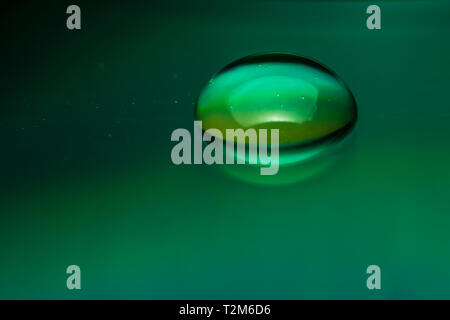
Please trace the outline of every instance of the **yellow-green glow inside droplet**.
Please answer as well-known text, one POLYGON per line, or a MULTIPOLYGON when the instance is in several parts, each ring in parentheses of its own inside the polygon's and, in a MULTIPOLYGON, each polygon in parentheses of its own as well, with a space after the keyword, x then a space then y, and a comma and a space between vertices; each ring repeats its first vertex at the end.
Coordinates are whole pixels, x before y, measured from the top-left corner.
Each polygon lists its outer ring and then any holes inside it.
POLYGON ((341 79, 332 71, 318 63, 309 59, 289 54, 274 53, 246 57, 228 65, 212 78, 199 96, 196 108, 196 120, 202 120, 204 130, 215 128, 221 130, 223 138, 227 129, 279 129, 280 155, 280 165, 284 162, 290 163, 303 160, 317 154, 326 146, 349 133, 355 124, 357 117, 356 103, 351 92, 341 79))

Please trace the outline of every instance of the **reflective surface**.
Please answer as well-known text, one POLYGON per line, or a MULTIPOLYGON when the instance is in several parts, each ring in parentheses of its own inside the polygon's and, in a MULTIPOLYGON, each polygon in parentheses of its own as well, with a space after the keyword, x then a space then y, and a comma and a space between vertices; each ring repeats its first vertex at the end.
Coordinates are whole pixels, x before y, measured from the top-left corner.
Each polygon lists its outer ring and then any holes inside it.
POLYGON ((218 128, 225 135, 225 129, 237 128, 274 129, 280 129, 280 144, 284 146, 301 145, 319 140, 326 140, 342 130, 348 131, 356 121, 356 104, 352 94, 344 83, 330 70, 318 63, 309 59, 289 54, 274 53, 270 54, 253 55, 234 62, 227 66, 210 80, 208 84, 199 97, 196 112, 196 118, 203 121, 203 129, 218 128))
MULTIPOLYGON (((82 7, 82 31, 70 33, 65 27, 65 7, 62 2, 29 1, 15 13, 4 9, 5 42, 0 127, 2 142, 0 185, 0 298, 80 299, 450 299, 450 169, 449 91, 450 59, 450 1, 382 1, 382 31, 368 31, 365 24, 367 1, 238 1, 203 1, 195 6, 192 2, 170 0, 158 3, 76 1, 82 7), (192 128, 195 100, 212 74, 230 62, 253 53, 277 50, 302 53, 331 67, 349 85, 358 103, 358 125, 336 154, 337 160, 321 175, 289 185, 254 185, 225 175, 219 170, 238 166, 172 165, 170 134, 177 128, 192 128), (74 263, 82 268, 82 291, 66 289, 66 267, 74 263), (368 290, 366 268, 373 263, 381 266, 382 290, 368 290)), ((284 166, 274 178, 288 171, 284 166)))
POLYGON ((357 116, 356 103, 351 92, 341 79, 330 69, 310 59, 287 53, 269 53, 249 56, 238 60, 226 66, 211 79, 198 98, 195 116, 197 120, 202 120, 204 130, 215 128, 219 129, 222 137, 227 140, 226 129, 279 129, 280 156, 279 165, 296 163, 318 155, 334 142, 338 141, 353 129, 357 116))

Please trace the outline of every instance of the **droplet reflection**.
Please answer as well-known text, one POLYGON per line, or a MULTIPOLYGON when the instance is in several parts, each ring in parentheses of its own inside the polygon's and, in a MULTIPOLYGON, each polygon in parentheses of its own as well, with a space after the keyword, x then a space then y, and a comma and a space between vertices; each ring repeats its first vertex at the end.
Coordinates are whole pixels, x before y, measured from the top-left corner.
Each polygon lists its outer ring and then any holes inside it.
POLYGON ((332 158, 329 154, 348 133, 352 131, 357 119, 356 103, 351 92, 341 79, 331 70, 316 62, 300 56, 280 53, 270 53, 245 57, 226 66, 211 79, 198 98, 195 115, 196 120, 202 120, 204 130, 215 128, 221 131, 224 138, 226 129, 279 129, 280 154, 279 161, 280 170, 277 178, 259 177, 259 170, 254 170, 255 165, 224 165, 224 170, 242 177, 243 172, 252 171, 256 179, 281 180, 287 175, 295 180, 296 176, 307 177, 325 169, 332 158), (311 165, 313 159, 326 154, 320 164, 311 165))

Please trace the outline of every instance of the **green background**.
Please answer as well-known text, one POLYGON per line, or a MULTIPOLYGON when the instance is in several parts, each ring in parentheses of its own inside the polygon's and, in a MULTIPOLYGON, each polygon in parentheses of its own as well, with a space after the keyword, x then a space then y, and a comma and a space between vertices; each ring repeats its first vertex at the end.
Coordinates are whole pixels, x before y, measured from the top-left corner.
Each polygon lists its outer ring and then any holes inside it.
POLYGON ((296 1, 228 1, 176 2, 112 1, 106 2, 76 1, 82 12, 82 31, 68 31, 66 25, 68 1, 16 3, 2 10, 2 54, 0 124, 0 299, 51 299, 110 298, 124 299, 379 299, 450 298, 450 204, 449 55, 450 1, 296 1), (174 166, 170 159, 170 133, 178 127, 192 130, 194 101, 211 76, 229 62, 250 54, 271 51, 291 52, 316 59, 333 69, 349 85, 358 104, 359 120, 350 141, 336 155, 335 165, 310 179, 277 186, 246 183, 208 165, 174 166), (69 291, 66 287, 66 266, 78 264, 82 271, 82 291, 69 291), (378 4, 382 11, 382 30, 372 32, 366 28, 367 5, 378 4), (366 267, 372 264, 381 266, 382 290, 366 289, 366 267))

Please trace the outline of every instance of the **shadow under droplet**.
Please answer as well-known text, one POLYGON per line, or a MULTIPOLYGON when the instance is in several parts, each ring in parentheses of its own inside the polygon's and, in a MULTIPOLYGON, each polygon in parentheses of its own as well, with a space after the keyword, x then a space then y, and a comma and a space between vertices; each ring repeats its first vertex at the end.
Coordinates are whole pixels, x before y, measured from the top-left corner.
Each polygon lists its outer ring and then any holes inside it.
POLYGON ((343 161, 348 161, 352 154, 354 135, 351 135, 331 144, 322 145, 320 150, 315 149, 313 154, 310 150, 299 151, 286 154, 280 149, 280 154, 279 169, 276 175, 261 175, 261 165, 243 164, 224 165, 216 166, 221 171, 234 178, 248 183, 262 185, 287 185, 302 182, 319 176, 331 170, 343 161), (298 161, 291 161, 297 157, 298 161))

